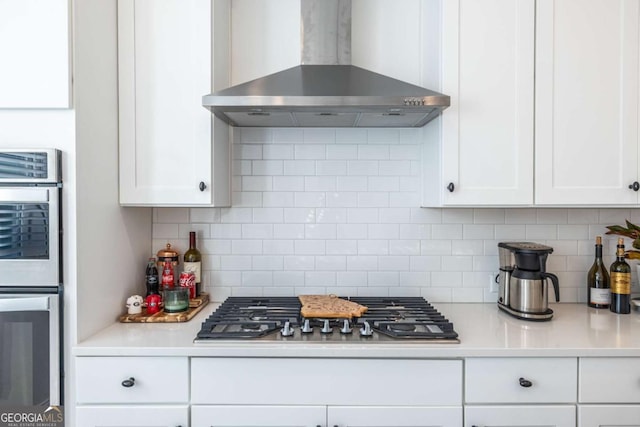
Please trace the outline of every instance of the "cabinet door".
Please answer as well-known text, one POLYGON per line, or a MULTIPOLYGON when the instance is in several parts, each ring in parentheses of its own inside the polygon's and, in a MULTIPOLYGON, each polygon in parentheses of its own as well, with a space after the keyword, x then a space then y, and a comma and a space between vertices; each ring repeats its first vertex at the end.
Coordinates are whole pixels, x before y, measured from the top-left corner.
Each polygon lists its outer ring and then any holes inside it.
POLYGON ((442 115, 442 181, 439 189, 444 205, 528 205, 533 203, 533 158, 534 34, 534 0, 454 0, 443 2, 443 55, 442 91, 451 97, 451 105, 442 115), (446 188, 451 182, 453 191, 446 188))
MULTIPOLYGON (((126 205, 212 205, 215 201, 214 188, 228 187, 229 183, 213 182, 212 163, 229 164, 228 149, 226 159, 214 159, 212 148, 212 114, 202 106, 202 96, 212 91, 212 2, 208 0, 118 0, 119 81, 120 169, 120 203, 126 205)), ((223 135, 216 135, 216 144, 228 144, 223 135)))
POLYGON ((80 406, 76 407, 76 425, 84 427, 187 427, 189 420, 189 409, 187 405, 181 406, 142 406, 122 405, 118 406, 112 405, 106 406, 102 405, 100 406, 80 406))
POLYGON ((215 406, 193 405, 191 413, 191 427, 309 427, 324 426, 326 419, 326 407, 322 406, 215 406))
POLYGON ((0 68, 0 108, 22 109, 27 108, 69 108, 71 104, 70 42, 69 17, 70 0, 15 0, 13 1, 0 1, 0 57, 2 61, 0 68))
POLYGON ((612 426, 621 427, 640 427, 640 406, 636 406, 594 405, 580 405, 578 408, 578 425, 581 427, 608 427, 612 426))
POLYGON ((530 406, 489 406, 483 407, 477 406, 465 406, 465 427, 480 426, 505 427, 515 427, 519 426, 534 427, 576 427, 576 410, 575 406, 554 406, 532 405, 530 406))
POLYGON ((628 186, 638 180, 638 63, 639 5, 637 1, 619 0, 537 0, 536 57, 535 204, 544 205, 613 205, 636 204, 639 196, 628 186))
POLYGON ((462 407, 444 407, 440 408, 434 407, 328 407, 328 426, 371 427, 386 427, 390 426, 399 427, 456 427, 462 425, 462 407))

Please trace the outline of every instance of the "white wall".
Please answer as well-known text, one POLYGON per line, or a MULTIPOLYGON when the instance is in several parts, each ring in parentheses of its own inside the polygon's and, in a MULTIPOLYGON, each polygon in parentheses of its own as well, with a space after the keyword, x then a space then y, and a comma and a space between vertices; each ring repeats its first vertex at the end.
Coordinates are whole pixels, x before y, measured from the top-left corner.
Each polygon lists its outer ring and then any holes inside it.
MULTIPOLYGON (((548 262, 548 270, 559 274, 562 302, 585 301, 586 272, 593 261, 595 235, 605 233, 605 225, 624 223, 624 218, 640 221, 640 211, 633 209, 420 209, 421 129, 236 129, 234 145, 232 208, 155 209, 153 219, 153 252, 170 242, 182 253, 186 250, 188 231, 197 230, 199 248, 203 254, 205 286, 217 301, 231 295, 294 295, 302 293, 333 293, 345 295, 420 295, 437 302, 494 302, 497 295, 487 293, 490 274, 498 270, 497 242, 507 240, 529 240, 548 244, 555 249, 548 262)), ((612 262, 615 238, 605 236, 606 262, 612 262)))
POLYGON ((77 266, 78 276, 77 299, 77 341, 81 341, 101 329, 113 323, 123 311, 127 296, 142 291, 151 230, 150 221, 151 210, 144 208, 120 208, 118 201, 118 115, 117 92, 117 0, 75 0, 74 86, 76 115, 77 183, 77 266))

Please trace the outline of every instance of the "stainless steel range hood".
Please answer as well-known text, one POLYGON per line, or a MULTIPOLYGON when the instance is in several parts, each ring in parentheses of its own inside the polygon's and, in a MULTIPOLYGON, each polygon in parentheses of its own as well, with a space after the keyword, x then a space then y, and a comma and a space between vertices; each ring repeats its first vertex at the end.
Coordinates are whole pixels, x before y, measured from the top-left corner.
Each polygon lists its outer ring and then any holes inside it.
POLYGON ((233 126, 246 127, 421 127, 439 115, 450 103, 449 96, 379 74, 351 65, 351 0, 301 0, 302 24, 302 65, 203 96, 203 105, 218 117, 233 126))

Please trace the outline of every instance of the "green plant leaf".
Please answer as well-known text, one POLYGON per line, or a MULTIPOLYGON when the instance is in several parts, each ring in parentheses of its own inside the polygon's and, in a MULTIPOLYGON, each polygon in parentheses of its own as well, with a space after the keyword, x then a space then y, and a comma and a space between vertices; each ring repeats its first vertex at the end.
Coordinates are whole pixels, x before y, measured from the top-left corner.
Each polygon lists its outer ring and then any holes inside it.
POLYGON ((626 251, 625 256, 626 258, 631 259, 640 259, 640 251, 630 250, 631 251, 626 251))
POLYGON ((633 240, 632 245, 635 249, 640 249, 640 238, 635 238, 637 239, 633 240))
POLYGON ((620 235, 633 238, 640 237, 640 236, 635 236, 633 231, 631 231, 624 227, 616 225, 611 225, 613 226, 609 226, 605 227, 610 231, 608 231, 604 234, 612 235, 610 234, 616 235, 620 235))
POLYGON ((640 227, 632 223, 628 220, 625 220, 627 225, 627 228, 630 230, 634 230, 638 232, 640 232, 640 227))

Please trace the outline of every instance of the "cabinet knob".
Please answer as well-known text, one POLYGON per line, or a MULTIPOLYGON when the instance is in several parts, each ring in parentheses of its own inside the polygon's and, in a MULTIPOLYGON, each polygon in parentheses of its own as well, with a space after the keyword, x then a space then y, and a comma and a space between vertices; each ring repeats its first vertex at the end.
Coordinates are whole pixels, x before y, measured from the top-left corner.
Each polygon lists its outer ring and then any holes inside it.
POLYGON ((632 184, 629 185, 628 188, 631 189, 636 192, 640 190, 640 183, 636 181, 632 184))
POLYGON ((527 388, 532 386, 532 382, 528 380, 521 377, 520 379, 519 377, 519 382, 520 386, 527 388))
POLYGON ((202 181, 200 182, 198 187, 200 191, 204 191, 207 187, 205 183, 202 181))
POLYGON ((453 192, 455 188, 454 184, 451 182, 446 186, 448 187, 446 187, 449 192, 453 192))
POLYGON ((133 377, 131 377, 127 379, 122 381, 122 386, 127 388, 131 387, 135 385, 135 378, 133 377))

